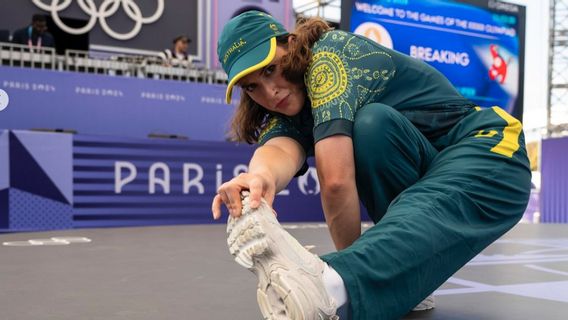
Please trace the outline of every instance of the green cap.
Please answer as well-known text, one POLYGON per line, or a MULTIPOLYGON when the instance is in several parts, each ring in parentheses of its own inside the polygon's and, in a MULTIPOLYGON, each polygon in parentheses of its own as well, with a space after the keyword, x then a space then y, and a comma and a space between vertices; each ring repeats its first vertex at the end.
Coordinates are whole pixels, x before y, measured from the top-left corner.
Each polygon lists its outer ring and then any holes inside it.
POLYGON ((276 50, 276 37, 288 34, 285 28, 271 16, 265 13, 258 11, 247 11, 231 19, 225 26, 221 34, 218 42, 217 51, 220 63, 227 74, 229 83, 226 92, 226 102, 230 103, 233 86, 243 77, 267 65, 273 60, 276 50))

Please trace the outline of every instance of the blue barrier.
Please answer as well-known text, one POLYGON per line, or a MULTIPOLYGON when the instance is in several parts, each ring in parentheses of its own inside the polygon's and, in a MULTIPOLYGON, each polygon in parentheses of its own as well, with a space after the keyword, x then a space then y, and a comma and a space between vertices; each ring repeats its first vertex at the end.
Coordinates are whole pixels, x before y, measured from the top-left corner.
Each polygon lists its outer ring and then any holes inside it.
POLYGON ((184 136, 194 140, 224 141, 228 123, 234 107, 224 103, 225 85, 218 85, 175 81, 142 79, 11 67, 0 67, 0 87, 9 94, 10 104, 0 115, 0 128, 13 130, 39 128, 74 130, 81 134, 89 134, 144 138, 151 134, 173 135, 184 136))
POLYGON ((540 191, 541 211, 540 221, 544 223, 568 223, 568 163, 567 159, 568 141, 568 137, 561 137, 559 138, 551 138, 542 140, 541 155, 541 175, 542 183, 540 191))
MULTIPOLYGON (((210 211, 211 201, 221 183, 246 170, 248 161, 253 151, 252 146, 221 142, 189 141, 185 140, 120 138, 108 136, 60 134, 2 130, 0 134, 0 210, 0 231, 22 231, 76 228, 213 223, 210 211)), ((274 205, 281 221, 323 221, 316 170, 312 165, 305 175, 293 180, 286 189, 277 196, 274 205)))
POLYGON ((1 130, 0 135, 0 192, 0 231, 30 231, 52 229, 65 229, 73 227, 72 154, 72 136, 67 134, 45 133, 1 130))

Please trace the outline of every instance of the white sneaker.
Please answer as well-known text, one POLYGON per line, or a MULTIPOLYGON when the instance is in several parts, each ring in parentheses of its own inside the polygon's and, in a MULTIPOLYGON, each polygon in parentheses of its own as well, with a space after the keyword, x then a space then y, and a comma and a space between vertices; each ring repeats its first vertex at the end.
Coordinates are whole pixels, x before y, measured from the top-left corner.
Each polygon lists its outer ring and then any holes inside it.
POLYGON ((306 320, 337 320, 335 304, 329 296, 323 284, 322 275, 325 265, 323 261, 300 245, 297 240, 281 227, 269 205, 263 199, 258 209, 250 209, 248 192, 243 192, 242 198, 243 208, 241 217, 237 219, 229 217, 227 229, 230 253, 234 256, 237 263, 250 270, 258 276, 259 282, 257 292, 257 300, 264 319, 274 320, 279 319, 306 320))
POLYGON ((412 311, 424 311, 433 309, 435 306, 435 302, 434 297, 432 294, 425 298, 425 299, 412 309, 412 311))

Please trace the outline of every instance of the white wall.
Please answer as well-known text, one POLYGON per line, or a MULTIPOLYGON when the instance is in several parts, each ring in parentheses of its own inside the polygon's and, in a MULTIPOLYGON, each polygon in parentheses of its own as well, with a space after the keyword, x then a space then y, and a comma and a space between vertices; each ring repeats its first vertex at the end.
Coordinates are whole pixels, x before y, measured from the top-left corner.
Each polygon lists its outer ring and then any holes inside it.
POLYGON ((547 119, 548 77, 549 26, 550 8, 550 0, 506 0, 508 2, 526 6, 527 17, 526 26, 525 59, 524 96, 524 112, 523 121, 528 141, 536 140, 540 138, 540 132, 539 128, 545 128, 547 119))

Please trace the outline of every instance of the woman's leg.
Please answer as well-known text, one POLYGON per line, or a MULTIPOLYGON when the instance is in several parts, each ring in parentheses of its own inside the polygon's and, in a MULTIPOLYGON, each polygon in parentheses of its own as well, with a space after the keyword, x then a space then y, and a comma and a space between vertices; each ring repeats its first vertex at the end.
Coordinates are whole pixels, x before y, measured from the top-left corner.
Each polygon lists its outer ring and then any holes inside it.
POLYGON ((438 152, 422 134, 400 113, 387 105, 375 103, 367 105, 358 111, 355 121, 353 136, 355 153, 357 186, 360 198, 372 220, 376 223, 382 218, 391 202, 403 191, 418 181, 424 174, 429 164, 438 152))
MULTIPOLYGON (((470 114, 445 136, 441 138, 447 147, 426 163, 424 174, 419 174, 414 184, 404 190, 393 200, 381 219, 381 211, 369 212, 380 220, 349 248, 323 257, 342 277, 348 290, 354 319, 395 319, 401 317, 483 249, 515 225, 525 209, 530 189, 530 173, 520 124, 506 115, 491 109, 470 114)), ((367 177, 357 183, 364 202, 374 204, 374 210, 379 210, 385 201, 384 171, 390 168, 377 163, 377 170, 373 172, 370 160, 361 156, 366 154, 376 161, 389 154, 374 159, 372 150, 379 152, 384 146, 385 137, 399 143, 402 150, 415 150, 410 155, 389 160, 402 175, 403 181, 414 174, 411 168, 420 173, 425 159, 416 157, 427 144, 419 134, 408 132, 408 125, 401 119, 398 133, 381 132, 379 127, 362 130, 355 124, 354 141, 357 165, 364 166, 367 177), (369 199, 376 193, 376 200, 369 199)), ((377 108, 367 109, 367 113, 374 113, 377 108)), ((388 130, 395 130, 397 126, 387 126, 388 130)))

